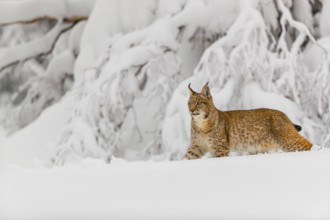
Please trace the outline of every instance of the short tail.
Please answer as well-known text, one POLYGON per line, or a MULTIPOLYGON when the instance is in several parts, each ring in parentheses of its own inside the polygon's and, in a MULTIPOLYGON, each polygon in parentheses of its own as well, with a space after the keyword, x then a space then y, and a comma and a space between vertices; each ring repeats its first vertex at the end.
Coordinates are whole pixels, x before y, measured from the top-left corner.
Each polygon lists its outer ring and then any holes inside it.
POLYGON ((298 132, 301 131, 302 127, 298 125, 294 124, 293 124, 295 128, 298 132))

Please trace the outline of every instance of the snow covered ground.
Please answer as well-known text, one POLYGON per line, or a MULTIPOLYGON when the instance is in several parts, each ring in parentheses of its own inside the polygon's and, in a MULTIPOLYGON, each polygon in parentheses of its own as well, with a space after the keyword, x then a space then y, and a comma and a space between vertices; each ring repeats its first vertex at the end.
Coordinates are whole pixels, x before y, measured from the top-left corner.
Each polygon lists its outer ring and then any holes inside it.
POLYGON ((315 151, 310 152, 282 153, 232 157, 189 161, 157 162, 126 162, 115 158, 109 166, 100 160, 86 159, 77 164, 50 168, 29 169, 16 167, 8 167, 0 172, 0 219, 13 220, 91 219, 194 219, 295 219, 304 220, 330 219, 330 150, 315 151))

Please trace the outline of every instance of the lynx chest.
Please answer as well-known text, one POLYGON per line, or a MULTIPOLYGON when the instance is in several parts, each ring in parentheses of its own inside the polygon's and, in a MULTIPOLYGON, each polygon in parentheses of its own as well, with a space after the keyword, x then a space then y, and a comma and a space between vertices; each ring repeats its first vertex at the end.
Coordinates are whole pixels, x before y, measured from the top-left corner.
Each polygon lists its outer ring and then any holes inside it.
POLYGON ((207 151, 211 148, 212 144, 212 138, 208 135, 210 134, 198 133, 196 131, 193 135, 193 143, 207 151))

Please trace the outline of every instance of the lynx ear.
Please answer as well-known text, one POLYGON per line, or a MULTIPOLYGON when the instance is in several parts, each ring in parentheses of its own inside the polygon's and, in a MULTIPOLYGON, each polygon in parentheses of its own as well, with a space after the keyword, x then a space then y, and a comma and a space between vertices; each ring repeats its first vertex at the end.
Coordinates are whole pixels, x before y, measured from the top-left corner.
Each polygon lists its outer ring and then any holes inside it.
POLYGON ((188 87, 190 95, 194 94, 196 92, 192 90, 190 86, 191 84, 190 82, 188 86, 188 87))
POLYGON ((202 89, 201 93, 204 97, 209 98, 210 96, 210 90, 208 84, 210 82, 207 82, 202 89))

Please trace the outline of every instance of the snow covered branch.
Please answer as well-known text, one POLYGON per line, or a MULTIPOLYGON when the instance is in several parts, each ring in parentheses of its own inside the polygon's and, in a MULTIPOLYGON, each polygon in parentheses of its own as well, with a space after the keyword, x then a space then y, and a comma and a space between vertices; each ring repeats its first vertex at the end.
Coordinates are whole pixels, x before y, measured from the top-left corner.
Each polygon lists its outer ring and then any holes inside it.
POLYGON ((292 47, 293 55, 294 55, 300 50, 301 46, 304 41, 306 36, 308 36, 310 40, 314 43, 315 43, 315 39, 312 35, 308 29, 308 27, 304 24, 293 19, 292 15, 288 8, 284 5, 283 0, 277 0, 277 4, 280 11, 282 12, 280 22, 282 27, 282 31, 281 36, 279 42, 280 47, 281 45, 284 41, 285 33, 286 35, 286 30, 285 26, 287 22, 288 22, 290 26, 300 31, 298 38, 295 41, 293 46, 292 47))
POLYGON ((72 24, 66 24, 61 21, 59 21, 55 27, 43 37, 24 44, 12 46, 0 50, 0 72, 7 68, 20 62, 23 62, 34 57, 51 53, 61 35, 70 30, 81 20, 78 20, 72 24))

